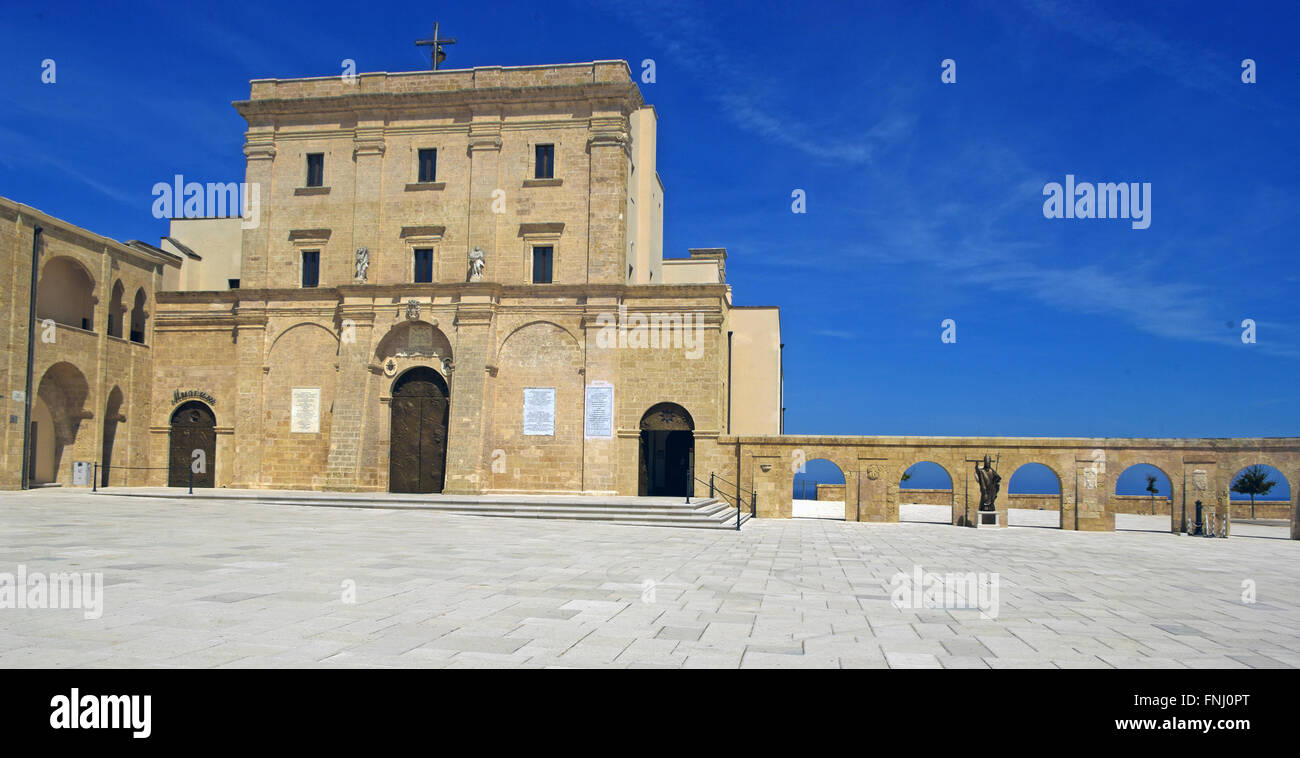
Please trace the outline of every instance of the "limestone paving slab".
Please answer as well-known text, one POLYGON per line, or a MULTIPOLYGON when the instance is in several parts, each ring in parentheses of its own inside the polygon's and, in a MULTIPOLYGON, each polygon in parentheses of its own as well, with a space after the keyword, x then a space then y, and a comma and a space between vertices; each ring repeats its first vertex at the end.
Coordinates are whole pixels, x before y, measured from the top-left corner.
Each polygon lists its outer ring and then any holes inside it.
POLYGON ((866 524, 821 519, 751 520, 739 532, 475 517, 412 509, 289 508, 260 503, 254 490, 235 497, 131 498, 67 489, 0 494, 1 572, 91 572, 103 576, 102 614, 92 619, 80 608, 0 608, 0 667, 298 667, 943 668, 1292 668, 1300 666, 1300 543, 1286 539, 1287 525, 1242 524, 1228 540, 1194 539, 1156 530, 1093 534, 1016 526, 993 533, 935 523, 866 524), (987 619, 973 608, 895 607, 896 576, 918 570, 926 574, 998 574, 996 608, 987 619), (1253 603, 1242 592, 1247 584, 1257 593, 1253 603))

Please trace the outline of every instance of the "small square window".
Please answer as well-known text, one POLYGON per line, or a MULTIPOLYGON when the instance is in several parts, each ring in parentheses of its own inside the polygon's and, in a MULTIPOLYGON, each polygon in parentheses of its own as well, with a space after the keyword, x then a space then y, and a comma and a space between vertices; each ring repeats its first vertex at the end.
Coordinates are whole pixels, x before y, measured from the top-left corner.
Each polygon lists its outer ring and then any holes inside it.
POLYGON ((302 256, 302 287, 307 288, 317 287, 319 283, 319 251, 303 251, 302 256))
POLYGON ((414 249, 414 281, 418 283, 431 283, 433 266, 432 261, 433 249, 414 249))
POLYGON ((418 154, 418 182, 425 183, 436 182, 436 162, 437 150, 431 149, 419 149, 418 154))
POLYGON ((533 283, 552 283, 553 255, 553 246, 538 246, 533 248, 533 283))
POLYGON ((324 153, 307 154, 307 187, 323 187, 323 165, 324 153))
POLYGON ((554 144, 539 144, 535 146, 535 179, 550 179, 554 178, 554 144))
POLYGON ((240 285, 240 279, 228 279, 228 288, 232 290, 239 289, 240 285))

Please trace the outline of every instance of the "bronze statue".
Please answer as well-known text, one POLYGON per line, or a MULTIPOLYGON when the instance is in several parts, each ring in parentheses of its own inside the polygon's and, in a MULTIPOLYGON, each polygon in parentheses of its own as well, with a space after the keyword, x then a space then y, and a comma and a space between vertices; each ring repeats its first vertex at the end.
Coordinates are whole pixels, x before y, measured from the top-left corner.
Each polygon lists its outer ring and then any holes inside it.
POLYGON ((991 466, 990 457, 986 454, 983 460, 983 467, 977 462, 975 466, 975 474, 979 484, 981 493, 979 511, 995 511, 995 501, 1000 489, 1001 476, 991 466))

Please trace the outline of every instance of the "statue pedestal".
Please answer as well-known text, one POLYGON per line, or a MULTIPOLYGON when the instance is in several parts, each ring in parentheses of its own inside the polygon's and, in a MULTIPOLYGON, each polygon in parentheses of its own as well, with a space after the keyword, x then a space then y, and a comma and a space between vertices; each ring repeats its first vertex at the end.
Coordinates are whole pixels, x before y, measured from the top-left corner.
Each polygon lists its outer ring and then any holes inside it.
POLYGON ((977 520, 976 524, 977 528, 999 528, 999 511, 977 511, 977 520))

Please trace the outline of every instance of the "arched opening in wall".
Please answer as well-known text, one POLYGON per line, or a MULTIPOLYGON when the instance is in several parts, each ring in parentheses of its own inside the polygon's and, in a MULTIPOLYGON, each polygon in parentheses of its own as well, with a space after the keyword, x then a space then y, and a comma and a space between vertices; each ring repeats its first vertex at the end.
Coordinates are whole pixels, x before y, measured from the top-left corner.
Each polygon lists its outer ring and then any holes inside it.
POLYGON ((145 344, 145 326, 148 315, 146 311, 147 299, 143 287, 135 293, 134 304, 131 312, 130 335, 130 341, 145 344))
POLYGON ((1115 515, 1115 530, 1168 532, 1170 527, 1172 487, 1169 477, 1159 468, 1151 464, 1137 463, 1123 470, 1116 478, 1111 508, 1115 515))
MULTIPOLYGON (((122 414, 123 394, 119 387, 115 386, 110 392, 105 410, 100 461, 100 486, 106 487, 110 485, 110 473, 112 469, 118 424, 126 419, 122 414)), ((124 480, 119 477, 119 484, 125 484, 124 480)))
POLYGON ((124 288, 122 282, 119 280, 114 283, 108 311, 107 335, 111 337, 121 338, 123 334, 123 326, 126 309, 124 302, 124 288))
MULTIPOLYGON (((93 415, 84 407, 90 392, 84 375, 72 364, 62 362, 52 365, 42 376, 38 389, 30 433, 33 444, 29 446, 34 459, 28 463, 32 484, 43 484, 59 481, 61 473, 71 456, 66 454, 74 450, 83 431, 83 421, 93 415)), ((88 461, 94 450, 90 449, 83 449, 88 461)))
POLYGON ((842 471, 838 465, 827 459, 813 459, 804 464, 802 471, 796 471, 794 475, 794 488, 792 510, 792 518, 813 518, 837 520, 845 520, 846 490, 846 481, 842 471))
POLYGON ((449 419, 449 390, 441 374, 427 366, 417 366, 401 374, 393 383, 390 425, 390 452, 389 491, 403 493, 441 493, 444 487, 445 479, 447 434, 449 419))
POLYGON ((641 418, 639 484, 638 491, 641 496, 669 496, 684 497, 694 493, 694 422, 689 413, 677 404, 665 402, 651 407, 641 418))
POLYGON ((1231 477, 1229 488, 1232 520, 1269 526, 1287 526, 1291 517, 1291 504, 1292 494, 1290 481, 1277 468, 1261 463, 1254 463, 1239 470, 1231 477))
MULTIPOLYGON (((1033 462, 1024 464, 1015 470, 1007 481, 1003 497, 1007 497, 1007 526, 1025 526, 1049 528, 1060 528, 1062 508, 1061 485, 1060 477, 1049 467, 1040 463, 1033 462)), ((978 503, 978 489, 973 499, 978 503)))
POLYGON ((930 461, 920 461, 906 469, 899 481, 899 521, 907 521, 952 524, 953 496, 952 479, 948 471, 940 464, 930 461))
POLYGON ((42 270, 38 284, 37 319, 43 321, 48 319, 60 324, 89 331, 94 331, 94 308, 97 301, 94 295, 94 280, 83 265, 69 257, 56 257, 47 262, 42 270))
POLYGON ((173 413, 170 421, 168 486, 173 487, 189 486, 192 481, 194 487, 211 488, 215 486, 215 415, 207 405, 198 401, 188 401, 177 408, 173 413))

